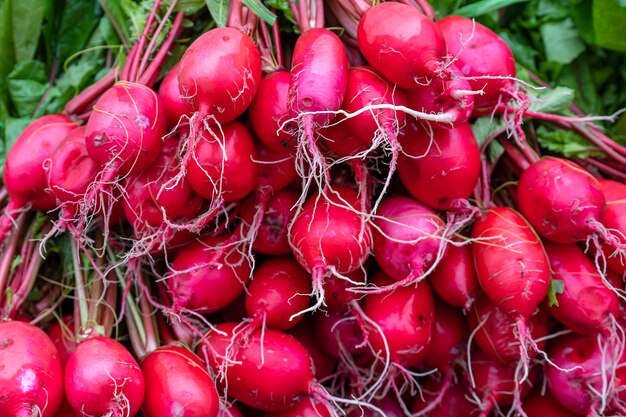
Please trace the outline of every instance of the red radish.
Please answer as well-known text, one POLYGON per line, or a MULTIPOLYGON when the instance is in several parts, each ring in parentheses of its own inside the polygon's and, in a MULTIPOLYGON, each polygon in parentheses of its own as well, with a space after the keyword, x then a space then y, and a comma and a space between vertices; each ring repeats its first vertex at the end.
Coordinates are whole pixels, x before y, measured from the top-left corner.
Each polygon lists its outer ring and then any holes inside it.
POLYGON ((257 180, 256 153, 253 138, 245 126, 237 121, 222 125, 220 132, 210 132, 202 131, 200 135, 196 140, 198 141, 193 152, 193 157, 188 167, 187 178, 193 189, 197 194, 207 199, 229 202, 240 200, 253 190, 257 180))
POLYGON ((374 253, 377 263, 387 275, 397 281, 396 288, 417 281, 427 275, 443 256, 447 244, 443 238, 444 224, 436 212, 411 198, 402 196, 393 196, 386 199, 380 206, 374 222, 375 226, 374 241, 374 253))
POLYGON ((173 128, 184 122, 183 116, 188 116, 188 109, 185 101, 181 96, 179 86, 179 78, 178 80, 180 63, 178 63, 172 67, 163 79, 158 90, 158 94, 162 101, 165 111, 167 117, 168 127, 173 128))
POLYGON ((195 40, 185 52, 179 63, 179 86, 181 97, 185 100, 189 113, 195 110, 190 140, 195 140, 203 122, 226 123, 232 121, 242 114, 249 106, 259 86, 261 77, 261 61, 260 54, 251 38, 241 31, 227 27, 220 27, 208 31, 195 40))
POLYGON ((451 78, 435 78, 429 85, 419 85, 406 92, 407 106, 412 109, 427 114, 445 114, 450 116, 448 121, 444 122, 430 121, 422 120, 418 118, 412 121, 438 128, 450 128, 468 122, 474 108, 474 94, 470 82, 466 79, 456 65, 449 65, 448 68, 451 74, 451 78))
POLYGON ((623 353, 623 342, 604 338, 598 335, 582 336, 574 334, 570 334, 552 341, 550 345, 549 355, 555 366, 546 366, 545 375, 552 394, 561 405, 573 413, 585 416, 602 415, 606 407, 619 400, 623 401, 624 391, 626 380, 626 368, 624 364, 626 358, 623 353), (611 380, 611 384, 606 383, 611 380))
POLYGON ((476 273, 472 253, 471 245, 465 244, 461 246, 449 245, 446 253, 437 267, 429 277, 429 281, 436 294, 443 300, 452 305, 468 309, 478 297, 481 293, 480 285, 476 273))
POLYGON ((439 387, 432 389, 429 387, 424 388, 424 396, 417 395, 414 400, 412 406, 413 416, 440 417, 473 416, 477 410, 477 406, 471 402, 469 393, 464 384, 456 384, 448 387, 442 395, 439 387))
POLYGON ((166 121, 165 108, 158 95, 151 89, 143 85, 129 82, 118 82, 101 96, 94 106, 93 111, 86 125, 85 140, 89 156, 103 167, 103 176, 97 180, 104 182, 108 182, 116 176, 131 173, 139 173, 152 164, 160 155, 163 145, 162 137, 166 134, 166 121))
POLYGON ((545 341, 536 343, 531 341, 542 338, 549 333, 547 314, 541 310, 529 319, 529 330, 530 338, 525 339, 526 346, 521 347, 519 338, 515 333, 517 329, 515 320, 498 308, 485 297, 476 302, 468 313, 468 320, 469 326, 473 333, 473 340, 487 356, 506 364, 521 360, 526 354, 531 360, 539 353, 536 349, 545 350, 545 341))
POLYGON ((319 139, 323 140, 324 147, 327 154, 335 158, 340 158, 354 161, 353 157, 358 154, 368 149, 372 146, 372 141, 367 138, 358 137, 349 130, 345 128, 345 124, 340 122, 340 116, 337 116, 329 126, 319 131, 319 139))
MULTIPOLYGON (((421 282, 413 286, 401 287, 389 292, 377 294, 368 294, 365 298, 363 308, 365 315, 379 328, 370 328, 369 339, 372 348, 384 359, 406 366, 414 365, 427 354, 435 312, 434 300, 429 285, 425 282, 421 282)), ((380 272, 371 281, 378 286, 387 286, 394 281, 380 272)))
POLYGON ((553 279, 563 282, 563 291, 556 294, 557 305, 550 305, 549 310, 553 317, 577 333, 586 334, 593 334, 609 325, 611 318, 618 315, 618 298, 614 292, 607 288, 596 268, 576 244, 561 245, 545 242, 545 247, 553 274, 553 279))
POLYGON ((309 398, 305 398, 299 402, 293 407, 286 411, 275 413, 265 413, 260 416, 262 417, 331 417, 331 414, 325 406, 314 400, 309 398))
POLYGON ((37 416, 46 417, 54 417, 62 402, 63 396, 63 371, 58 352, 54 344, 42 330, 28 323, 17 321, 1 321, 0 326, 0 415, 4 416, 27 417, 37 416))
POLYGON ((7 153, 3 174, 3 183, 8 193, 10 200, 0 220, 0 242, 2 242, 13 225, 12 221, 20 211, 26 208, 37 210, 49 210, 55 208, 54 196, 47 191, 48 184, 45 161, 50 159, 58 147, 65 139, 71 131, 77 128, 76 123, 64 115, 47 115, 37 119, 30 124, 26 128, 18 137, 7 153))
POLYGON ((364 13, 359 23, 357 37, 359 49, 369 64, 381 73, 387 79, 405 89, 411 89, 420 85, 427 84, 433 80, 440 77, 445 71, 443 60, 446 53, 446 46, 443 36, 433 21, 427 17, 417 9, 409 5, 392 2, 382 2, 372 7, 364 13))
POLYGON ((474 114, 483 114, 491 112, 497 104, 507 97, 507 93, 513 92, 514 78, 516 74, 516 65, 512 52, 503 39, 486 27, 472 19, 460 16, 449 16, 437 21, 436 25, 445 39, 448 54, 454 63, 467 79, 474 91, 482 90, 483 94, 474 98, 474 114))
POLYGON ((268 198, 263 212, 259 213, 259 204, 256 196, 250 196, 241 203, 240 210, 240 216, 246 224, 253 226, 256 214, 263 217, 258 220, 259 224, 258 230, 252 241, 252 246, 253 250, 259 253, 269 255, 287 255, 292 253, 291 247, 288 240, 288 233, 289 225, 294 218, 295 212, 291 210, 296 204, 299 198, 299 194, 290 190, 284 189, 277 192, 268 198))
POLYGON ((295 157, 292 155, 283 151, 281 152, 276 152, 256 142, 257 156, 257 171, 258 175, 257 182, 257 186, 260 192, 276 192, 285 188, 298 179, 298 175, 296 171, 295 162, 295 157))
POLYGON ((326 353, 335 358, 341 359, 346 353, 352 356, 356 356, 367 351, 367 340, 362 327, 356 317, 351 313, 332 311, 325 314, 316 314, 314 317, 314 334, 318 343, 326 353))
POLYGON ((532 369, 530 375, 531 377, 521 384, 518 382, 517 371, 515 367, 508 364, 502 364, 497 361, 489 359, 482 354, 479 350, 477 354, 472 356, 471 361, 468 360, 469 369, 466 375, 467 379, 469 379, 470 387, 479 398, 481 402, 479 407, 480 411, 479 417, 488 417, 494 409, 504 407, 512 404, 515 409, 520 413, 522 406, 522 399, 529 394, 532 386, 538 377, 537 368, 532 369))
POLYGON ((570 243, 587 239, 594 232, 606 237, 607 233, 601 222, 601 217, 607 205, 599 182, 589 173, 578 165, 568 160, 552 157, 545 157, 526 168, 520 177, 517 189, 517 201, 520 211, 528 220, 541 236, 558 243, 570 243))
POLYGON ((144 378, 140 368, 136 361, 127 349, 117 341, 107 337, 96 336, 81 342, 72 354, 65 366, 65 377, 64 382, 67 400, 76 413, 82 416, 134 416, 138 412, 144 398, 144 378))
POLYGON ((281 128, 283 123, 289 118, 289 107, 288 100, 291 75, 288 71, 279 70, 265 76, 261 79, 258 90, 249 108, 249 116, 250 122, 254 131, 262 143, 272 151, 282 153, 288 152, 295 153, 296 147, 296 138, 281 128))
POLYGON ((523 409, 527 416, 528 417, 575 417, 575 414, 563 407, 548 390, 543 395, 539 392, 536 392, 524 401, 523 409))
POLYGON ((313 361, 316 379, 321 380, 333 374, 337 364, 337 360, 329 355, 323 350, 314 334, 311 330, 314 325, 311 316, 306 316, 298 325, 291 329, 290 334, 294 336, 308 351, 313 361))
POLYGON ((475 223, 472 229, 472 238, 476 240, 472 245, 474 262, 479 281, 488 299, 506 313, 516 318, 529 318, 546 295, 550 284, 550 270, 546 254, 539 238, 525 219, 517 212, 509 208, 493 208, 483 213, 475 223))
POLYGON ((62 365, 65 365, 70 356, 77 346, 76 338, 73 329, 73 315, 64 315, 61 320, 53 322, 47 332, 48 335, 54 344, 58 351, 60 360, 62 365))
POLYGON ((217 417, 219 408, 219 397, 213 381, 199 357, 185 348, 177 346, 165 346, 156 349, 145 358, 141 366, 145 381, 145 397, 142 409, 145 417, 167 417, 180 413, 192 416, 217 417))
POLYGON ((73 215, 74 205, 83 199, 90 184, 95 180, 99 170, 99 166, 88 154, 85 142, 85 134, 86 128, 82 126, 73 130, 58 146, 50 160, 50 165, 46 167, 47 171, 47 181, 50 191, 61 205, 73 215))
POLYGON ((474 261, 478 279, 485 294, 492 303, 510 317, 516 324, 516 334, 519 341, 521 361, 524 370, 519 382, 524 382, 528 374, 529 366, 528 343, 532 343, 532 335, 528 329, 530 319, 541 301, 546 297, 550 284, 550 272, 548 260, 540 239, 525 219, 513 209, 496 207, 484 212, 474 224, 471 235, 474 240, 472 247, 474 261))
POLYGON ((345 49, 339 37, 329 30, 322 28, 314 28, 306 31, 299 36, 293 52, 290 84, 288 98, 290 120, 298 124, 297 151, 297 160, 302 171, 301 176, 306 177, 305 170, 312 172, 311 179, 317 175, 323 177, 328 175, 325 161, 315 141, 315 132, 327 125, 341 106, 347 86, 347 72, 348 64, 345 49))
POLYGON ((292 317, 308 307, 310 299, 307 294, 310 290, 311 284, 309 276, 293 258, 284 257, 282 258, 270 258, 262 263, 255 269, 252 280, 246 292, 245 309, 248 315, 257 324, 262 323, 272 329, 284 331, 293 327, 301 320, 302 316, 292 317))
MULTIPOLYGON (((389 83, 371 67, 357 67, 348 70, 346 94, 341 108, 346 112, 354 114, 361 113, 344 121, 345 127, 351 133, 352 137, 359 139, 365 149, 379 148, 382 140, 385 148, 389 147, 391 151, 391 159, 389 165, 389 171, 383 188, 380 192, 381 198, 386 192, 396 168, 400 147, 398 143, 396 131, 405 123, 405 112, 393 110, 393 106, 406 106, 406 99, 403 92, 389 83), (391 106, 388 108, 376 108, 376 106, 391 106)), ((375 204, 373 211, 375 211, 377 204, 375 204)))
MULTIPOLYGON (((385 417, 405 417, 406 415, 402 407, 398 402, 398 400, 391 395, 387 395, 381 399, 373 400, 371 403, 380 409, 385 417)), ((380 415, 378 412, 370 409, 354 408, 350 411, 349 411, 346 417, 379 417, 380 415)))
POLYGON ((415 128, 407 127, 400 140, 403 151, 398 162, 398 172, 402 182, 413 197, 432 208, 439 210, 466 210, 469 204, 467 201, 477 184, 480 171, 481 157, 479 149, 471 127, 469 123, 462 123, 451 129, 437 128, 429 131, 420 127, 415 128))
POLYGON ((205 314, 217 311, 227 306, 242 293, 250 275, 250 267, 244 256, 232 248, 221 246, 229 238, 226 234, 215 236, 207 235, 181 249, 175 258, 171 267, 172 271, 167 278, 167 284, 172 296, 174 310, 188 309, 205 314), (219 291, 214 290, 219 287, 219 291))
POLYGON ((341 275, 346 274, 360 268, 370 254, 372 238, 370 229, 364 218, 356 210, 359 201, 356 191, 343 187, 337 186, 325 197, 313 196, 307 200, 291 225, 289 236, 289 240, 296 258, 300 264, 312 274, 313 291, 318 297, 318 301, 313 309, 318 308, 324 301, 323 285, 323 278, 325 274, 341 275))
POLYGON ((444 372, 451 372, 451 368, 464 352, 468 336, 468 329, 464 318, 458 308, 454 308, 443 302, 437 301, 435 304, 435 312, 431 338, 424 361, 428 367, 437 369, 444 372))
MULTIPOLYGON (((606 209, 601 219, 606 228, 611 230, 615 230, 617 237, 620 241, 620 245, 626 245, 626 185, 615 181, 607 180, 601 180, 600 184, 607 204, 606 209)), ((606 259, 608 269, 622 277, 626 276, 626 256, 620 251, 616 252, 606 244, 603 244, 604 255, 606 259)))
POLYGON ((138 175, 128 177, 125 184, 126 197, 123 201, 124 205, 124 210, 126 217, 136 232, 140 235, 159 227, 165 222, 174 222, 181 219, 188 220, 198 216, 202 200, 192 190, 188 182, 184 179, 176 184, 170 186, 166 185, 176 174, 177 170, 176 151, 177 143, 173 141, 167 141, 160 156, 151 166, 138 175))
POLYGON ((265 411, 284 411, 294 406, 308 394, 314 384, 314 379, 311 359, 305 348, 293 337, 281 332, 269 329, 256 331, 249 336, 246 341, 236 345, 231 359, 236 362, 226 361, 226 348, 232 344, 230 335, 235 327, 235 323, 225 323, 215 326, 220 330, 227 333, 226 337, 214 331, 208 335, 202 349, 206 352, 210 366, 224 381, 217 379, 220 383, 225 382, 230 396, 249 406, 265 411))
POLYGON ((244 417, 244 416, 239 409, 235 405, 231 404, 230 405, 222 406, 221 407, 218 413, 218 417, 244 417))
POLYGON ((345 311, 349 308, 352 301, 356 301, 363 296, 352 291, 349 289, 357 285, 365 285, 367 272, 361 269, 356 270, 345 275, 351 281, 333 276, 325 277, 323 286, 326 304, 329 309, 336 311, 345 311), (356 283, 357 284, 353 284, 349 281, 356 283))

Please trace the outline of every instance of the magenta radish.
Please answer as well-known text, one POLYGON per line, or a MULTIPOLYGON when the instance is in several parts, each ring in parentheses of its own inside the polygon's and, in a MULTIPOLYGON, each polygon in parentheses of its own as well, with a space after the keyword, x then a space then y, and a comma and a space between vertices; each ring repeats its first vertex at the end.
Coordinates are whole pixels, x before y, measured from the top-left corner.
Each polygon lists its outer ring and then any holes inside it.
POLYGON ((532 344, 531 341, 543 338, 548 335, 549 329, 548 315, 542 310, 530 317, 528 324, 530 338, 525 338, 526 346, 521 347, 519 337, 515 334, 517 330, 515 320, 498 308, 484 296, 476 302, 470 310, 467 318, 469 326, 473 334, 473 340, 486 355, 505 364, 518 361, 526 354, 531 360, 539 354, 538 349, 543 351, 545 347, 545 341, 532 344))
POLYGON ((249 225, 253 225, 257 214, 263 217, 259 220, 260 224, 252 242, 252 247, 255 252, 268 255, 287 255, 292 253, 288 238, 288 233, 289 225, 294 217, 295 213, 292 209, 296 204, 299 198, 299 194, 294 191, 285 189, 277 192, 268 198, 264 211, 259 213, 259 205, 256 196, 250 196, 241 203, 240 210, 240 216, 244 222, 249 225))
MULTIPOLYGON (((363 308, 365 314, 378 328, 368 324, 369 332, 369 340, 374 352, 378 353, 383 360, 387 360, 406 366, 412 366, 425 357, 428 351, 435 312, 434 300, 428 283, 420 282, 415 285, 397 288, 389 292, 377 294, 369 294, 365 297, 363 308)), ((394 280, 380 273, 375 275, 372 281, 374 285, 382 287, 390 285, 394 280)))
POLYGON ((570 161, 564 159, 552 157, 545 157, 531 165, 524 171, 520 177, 517 189, 517 203, 521 213, 525 216, 541 236, 558 243, 570 243, 587 239, 593 233, 598 233, 601 237, 608 239, 608 234, 601 222, 601 217, 607 205, 599 181, 581 167, 570 161))
POLYGON ((584 336, 570 334, 550 342, 549 355, 554 365, 546 367, 545 374, 551 393, 561 405, 573 413, 584 416, 603 415, 607 406, 613 405, 618 401, 623 401, 624 391, 626 383, 626 368, 624 364, 626 359, 623 354, 623 341, 619 342, 596 335, 584 336), (606 383, 611 380, 611 384, 606 383))
POLYGON ((327 354, 338 359, 342 358, 346 353, 353 357, 368 352, 367 340, 362 327, 356 316, 350 312, 330 311, 325 314, 316 314, 313 319, 314 323, 314 334, 318 343, 327 354))
POLYGON ((307 200, 300 211, 292 222, 289 234, 289 240, 296 258, 301 265, 312 274, 313 292, 318 299, 314 309, 319 307, 324 302, 323 283, 323 277, 328 274, 339 275, 346 274, 360 268, 371 252, 372 237, 370 228, 361 214, 356 211, 358 206, 358 196, 356 192, 348 188, 336 186, 326 197, 319 198, 314 196, 307 200))
POLYGON ((237 121, 222 125, 220 132, 210 132, 202 131, 197 139, 197 143, 193 152, 193 157, 189 164, 186 177, 189 181, 193 190, 199 195, 207 199, 228 202, 240 200, 253 190, 257 180, 256 153, 253 138, 245 126, 237 121))
POLYGON ((435 23, 417 9, 406 4, 391 2, 382 2, 372 7, 364 13, 359 23, 357 37, 359 49, 369 64, 382 74, 385 78, 405 89, 411 89, 420 85, 426 84, 446 73, 443 60, 446 53, 446 45, 442 35, 435 23))
POLYGON ((549 391, 542 393, 537 391, 525 400, 523 406, 524 411, 528 417, 575 417, 575 414, 563 407, 554 397, 549 391))
POLYGON ((459 246, 453 244, 448 246, 447 251, 440 263, 430 275, 429 281, 435 293, 444 301, 454 306, 462 307, 467 310, 478 297, 482 291, 477 277, 473 259, 471 245, 467 244, 459 246))
POLYGON ((358 294, 349 289, 359 285, 365 285, 367 276, 367 268, 364 269, 366 270, 358 269, 345 275, 350 281, 334 276, 325 277, 323 287, 325 295, 326 306, 331 310, 338 311, 345 311, 349 308, 352 301, 356 301, 362 297, 362 294, 358 294))
POLYGON ((331 417, 331 415, 327 408, 315 400, 309 398, 305 398, 299 402, 293 407, 286 411, 275 413, 265 413, 260 416, 262 417, 331 417))
POLYGON ((173 128, 188 121, 183 118, 188 115, 188 110, 186 102, 181 96, 179 86, 179 63, 178 63, 172 67, 161 82, 158 91, 158 93, 165 109, 165 113, 167 117, 168 127, 173 128))
POLYGON ((6 416, 25 417, 39 416, 44 417, 54 417, 62 403, 63 395, 63 370, 57 349, 48 336, 40 329, 28 323, 17 321, 2 321, 0 327, 0 415, 6 416))
POLYGON ((296 138, 285 131, 281 125, 289 119, 289 107, 288 100, 291 75, 288 71, 279 70, 267 75, 261 79, 258 90, 249 108, 249 119, 253 129, 260 140, 266 147, 275 152, 284 153, 286 152, 295 153, 296 147, 296 138))
POLYGON ((47 332, 47 333, 57 349, 62 366, 66 363, 71 354, 75 349, 77 345, 76 337, 75 337, 73 329, 73 315, 66 315, 61 318, 63 319, 53 322, 47 332))
POLYGON ((202 202, 201 198, 193 192, 186 178, 175 184, 168 185, 169 181, 176 176, 178 168, 176 158, 176 141, 166 141, 162 152, 154 163, 140 174, 127 177, 124 186, 126 193, 123 203, 126 218, 139 236, 154 230, 166 222, 171 223, 181 219, 188 220, 195 218, 199 213, 202 202))
POLYGON ((310 299, 308 295, 311 287, 310 277, 294 259, 289 257, 268 258, 255 269, 252 280, 247 289, 245 301, 245 309, 249 317, 258 325, 265 325, 269 328, 284 331, 293 327, 301 320, 302 316, 292 317, 309 306, 310 299))
POLYGON ((129 82, 118 82, 99 98, 86 125, 85 140, 89 156, 103 167, 103 175, 99 180, 105 182, 112 180, 115 176, 141 172, 155 161, 161 152, 163 145, 162 137, 166 134, 166 121, 165 109, 158 95, 151 89, 143 85, 129 82))
POLYGON ((244 256, 231 247, 222 246, 228 239, 228 235, 222 234, 217 236, 207 235, 181 249, 173 262, 166 281, 173 300, 173 308, 177 311, 191 310, 205 314, 217 311, 225 307, 233 301, 242 293, 250 275, 250 267, 244 256), (214 290, 219 287, 219 291, 214 290))
POLYGON ((392 196, 383 201, 374 220, 375 227, 374 238, 374 253, 377 263, 387 275, 397 281, 393 286, 397 287, 407 285, 426 276, 439 261, 445 252, 446 242, 443 237, 444 231, 444 224, 436 212, 415 200, 411 198, 402 196, 392 196))
POLYGON ((449 16, 437 21, 436 25, 443 35, 450 58, 466 78, 474 91, 482 90, 483 94, 474 97, 474 115, 490 113, 500 101, 505 101, 509 94, 513 93, 514 79, 516 72, 515 60, 509 47, 499 36, 486 27, 472 19, 460 16, 449 16))
POLYGON ((401 111, 395 111, 392 106, 406 106, 406 99, 403 92, 389 83, 371 67, 359 67, 349 69, 347 75, 347 86, 342 108, 346 112, 350 114, 361 113, 353 117, 347 118, 343 123, 352 136, 361 140, 366 150, 380 147, 380 141, 391 150, 391 158, 385 184, 380 193, 382 199, 395 172, 400 149, 396 132, 405 122, 405 113, 401 111), (376 108, 382 105, 390 108, 376 108))
POLYGON ((141 367, 145 380, 145 397, 142 408, 145 417, 168 417, 175 413, 185 413, 185 415, 192 415, 206 417, 217 417, 219 408, 219 398, 214 382, 199 357, 185 348, 177 346, 165 346, 156 349, 143 360, 141 367))
POLYGON ((144 398, 144 378, 140 368, 136 361, 127 349, 117 341, 107 337, 95 336, 81 342, 66 363, 64 381, 67 400, 76 413, 82 416, 133 416, 138 413, 144 398))
POLYGON ((307 350, 312 359, 314 365, 315 377, 319 380, 323 379, 333 374, 337 365, 337 360, 325 352, 320 345, 314 334, 311 330, 314 326, 312 316, 306 316, 300 323, 290 330, 290 334, 296 338, 307 350))
POLYGON ((3 174, 3 183, 8 193, 10 200, 0 220, 0 243, 4 240, 13 225, 12 221, 23 209, 48 210, 55 208, 55 196, 47 191, 48 184, 45 161, 50 159, 58 147, 72 131, 78 127, 76 123, 64 115, 46 115, 35 120, 20 134, 7 153, 3 174))
POLYGON ((450 372, 456 361, 461 357, 465 350, 467 339, 469 334, 465 319, 462 315, 460 310, 440 301, 435 301, 435 312, 431 337, 426 355, 423 360, 426 365, 430 368, 435 368, 444 372, 450 372))
POLYGON ((467 122, 471 115, 474 108, 474 95, 480 93, 472 91, 472 86, 463 75, 456 65, 449 65, 448 68, 452 78, 435 78, 429 85, 418 85, 411 89, 406 91, 407 106, 412 109, 422 113, 431 114, 443 114, 448 115, 448 119, 444 122, 422 120, 421 118, 410 119, 413 123, 429 125, 436 128, 451 128, 467 122))
POLYGON ((259 192, 265 193, 270 192, 275 193, 287 187, 298 179, 295 163, 295 157, 287 152, 275 152, 257 142, 256 145, 257 153, 255 162, 257 163, 257 182, 256 186, 259 188, 259 192))
POLYGON ((403 151, 398 162, 398 169, 399 177, 409 193, 416 199, 434 209, 444 210, 467 211, 469 204, 468 199, 471 195, 478 181, 481 159, 479 149, 471 127, 469 123, 462 123, 451 129, 438 128, 429 130, 419 127, 415 129, 406 128, 400 140, 403 151))
POLYGON ((314 28, 306 31, 299 36, 294 48, 288 98, 290 123, 298 126, 297 139, 297 159, 303 178, 310 172, 308 182, 319 176, 321 178, 328 176, 326 162, 316 142, 315 134, 318 130, 327 126, 341 106, 347 86, 347 72, 348 64, 345 49, 339 37, 329 30, 322 28, 314 28))
POLYGON ((551 305, 548 309, 555 319, 574 331, 581 334, 593 334, 609 327, 611 318, 618 315, 618 299, 615 293, 606 286, 596 268, 579 247, 574 244, 562 245, 546 242, 545 247, 553 274, 553 279, 562 282, 563 290, 555 294, 558 305, 551 305))
POLYGON ((431 417, 440 417, 469 416, 474 415, 478 408, 476 404, 470 402, 470 395, 467 388, 462 382, 458 384, 450 385, 442 394, 441 387, 436 385, 433 387, 427 386, 423 388, 424 393, 423 396, 417 395, 413 401, 412 408, 413 415, 431 417))
MULTIPOLYGON (((626 185, 615 181, 605 180, 601 180, 600 183, 607 205, 601 220, 607 229, 611 229, 616 231, 616 237, 619 239, 620 245, 626 245, 626 185)), ((603 250, 608 269, 622 277, 626 276, 626 256, 618 250, 617 254, 606 242, 603 246, 603 250)))
POLYGON ((73 218, 78 205, 83 199, 89 187, 95 180, 100 169, 99 165, 88 154, 85 142, 86 127, 82 126, 73 130, 58 146, 50 160, 50 164, 46 167, 47 171, 47 182, 50 190, 63 210, 61 217, 73 218))
POLYGON ((488 417, 494 409, 499 409, 511 405, 519 412, 522 410, 522 401, 530 392, 539 375, 536 367, 531 369, 530 376, 526 381, 520 384, 517 377, 516 367, 509 364, 503 364, 497 361, 487 358, 482 352, 479 351, 471 357, 471 362, 468 358, 468 372, 466 372, 466 377, 470 390, 480 399, 480 403, 479 407, 480 411, 479 417, 488 417))

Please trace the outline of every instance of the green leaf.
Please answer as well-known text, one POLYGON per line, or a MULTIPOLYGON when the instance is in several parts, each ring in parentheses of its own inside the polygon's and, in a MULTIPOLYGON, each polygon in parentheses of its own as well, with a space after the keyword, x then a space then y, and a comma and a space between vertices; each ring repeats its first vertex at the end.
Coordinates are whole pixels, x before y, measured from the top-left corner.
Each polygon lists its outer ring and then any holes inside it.
POLYGON ((593 0, 592 5, 592 16, 595 44, 601 47, 619 51, 626 51, 626 32, 623 25, 626 21, 626 5, 623 1, 617 0, 593 0))
POLYGON ((530 0, 481 0, 476 2, 460 8, 454 11, 452 14, 460 16, 464 16, 470 18, 481 16, 498 10, 514 4, 521 3, 529 1, 530 0))
POLYGON ((29 116, 33 114, 43 96, 50 86, 46 72, 44 63, 40 61, 19 62, 7 78, 7 84, 9 95, 18 116, 23 117, 29 116))
POLYGON ((549 307, 553 307, 554 306, 558 307, 559 305, 557 295, 563 293, 564 289, 564 281, 561 280, 551 279, 550 284, 548 291, 548 295, 549 307))
POLYGON ((95 76, 101 67, 96 61, 85 59, 70 66, 67 70, 56 82, 44 99, 39 112, 34 116, 40 116, 44 114, 57 113, 62 111, 66 103, 84 89, 90 85, 95 81, 95 76))
POLYGON ((11 0, 11 8, 13 35, 13 41, 16 61, 21 62, 33 59, 38 45, 45 9, 42 5, 41 0, 11 0))
POLYGON ((8 118, 6 121, 6 125, 4 131, 4 140, 0 144, 0 177, 4 168, 4 162, 6 158, 6 154, 17 138, 21 133, 34 119, 30 118, 8 118))
POLYGON ((55 53, 58 60, 62 63, 73 54, 83 49, 98 25, 99 17, 98 9, 96 0, 85 0, 79 1, 69 2, 63 12, 60 24, 57 46, 55 53))
POLYGON ((572 103, 576 94, 572 88, 560 87, 550 88, 543 90, 538 90, 538 101, 532 104, 531 109, 538 112, 551 113, 561 113, 568 109, 568 108, 572 103))
MULTIPOLYGON (((472 129, 477 142, 480 148, 490 138, 498 132, 504 129, 504 121, 500 118, 493 119, 490 117, 482 117, 475 120, 472 124, 472 129)), ((505 150, 497 141, 493 140, 487 148, 487 154, 490 161, 495 162, 505 150)))
POLYGON ((572 20, 569 18, 556 22, 549 22, 544 24, 539 28, 542 36, 547 60, 564 64, 569 64, 581 54, 585 50, 585 46, 576 29, 572 20))
POLYGON ((574 132, 567 130, 551 130, 542 125, 536 129, 537 138, 540 146, 552 152, 560 154, 571 159, 580 159, 590 157, 601 157, 605 154, 590 143, 584 138, 574 132))
POLYGON ((4 79, 10 72, 14 66, 15 60, 13 44, 13 39, 11 15, 11 0, 5 0, 0 9, 0 91, 2 88, 2 84, 4 79))
POLYGON ((229 5, 229 0, 205 0, 205 1, 210 13, 218 27, 224 27, 226 24, 229 5))
POLYGON ((273 13, 259 0, 242 0, 243 4, 247 6, 254 13, 268 24, 271 25, 276 21, 277 16, 273 13))
POLYGON ((182 11, 189 15, 199 11, 206 6, 205 1, 203 0, 179 0, 175 8, 176 11, 182 11))

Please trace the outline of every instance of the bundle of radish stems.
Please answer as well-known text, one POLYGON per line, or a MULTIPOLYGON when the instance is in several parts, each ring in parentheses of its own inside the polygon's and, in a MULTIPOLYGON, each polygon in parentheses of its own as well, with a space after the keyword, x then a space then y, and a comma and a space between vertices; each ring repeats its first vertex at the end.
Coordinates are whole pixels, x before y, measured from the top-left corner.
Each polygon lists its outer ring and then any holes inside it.
POLYGON ((567 115, 537 112, 537 87, 518 80, 512 51, 496 33, 469 18, 454 16, 438 19, 426 0, 372 3, 363 0, 289 1, 300 31, 295 43, 236 0, 231 0, 226 27, 213 28, 196 38, 173 68, 163 69, 171 47, 184 34, 184 13, 174 13, 176 1, 155 1, 144 30, 128 50, 126 62, 66 104, 65 113, 42 116, 26 128, 9 151, 4 169, 0 229, 0 415, 22 417, 111 416, 115 417, 232 416, 605 416, 626 414, 626 332, 624 277, 626 270, 626 149, 604 134, 597 117, 586 117, 575 108, 567 115), (576 162, 542 152, 530 126, 534 122, 577 132, 605 156, 576 162), (472 122, 486 116, 499 128, 479 145, 474 137, 472 122), (494 143, 505 149, 494 159, 487 154, 494 143))

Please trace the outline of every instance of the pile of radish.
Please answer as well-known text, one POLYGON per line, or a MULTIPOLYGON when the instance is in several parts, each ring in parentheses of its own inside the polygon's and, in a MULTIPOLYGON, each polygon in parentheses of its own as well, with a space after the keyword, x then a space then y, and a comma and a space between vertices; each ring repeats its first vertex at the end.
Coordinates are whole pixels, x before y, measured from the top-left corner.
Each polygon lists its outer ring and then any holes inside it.
MULTIPOLYGON (((620 178, 541 151, 526 135, 526 120, 548 120, 559 126, 586 130, 590 142, 624 152, 585 117, 576 118, 534 111, 527 85, 517 82, 514 56, 504 40, 480 23, 458 15, 436 19, 428 3, 328 0, 326 11, 346 29, 338 32, 325 23, 324 1, 289 1, 299 36, 283 36, 237 0, 232 0, 226 27, 214 27, 189 42, 179 61, 163 67, 174 42, 190 29, 183 12, 174 13, 175 1, 156 1, 143 30, 111 75, 67 104, 65 114, 42 116, 25 129, 9 151, 4 168, 0 236, 0 416, 24 417, 329 416, 626 416, 626 186, 620 178), (503 126, 479 144, 472 124, 482 115, 503 126), (505 149, 494 161, 486 153, 493 142, 505 149)), ((617 157, 610 164, 626 169, 617 157)))

